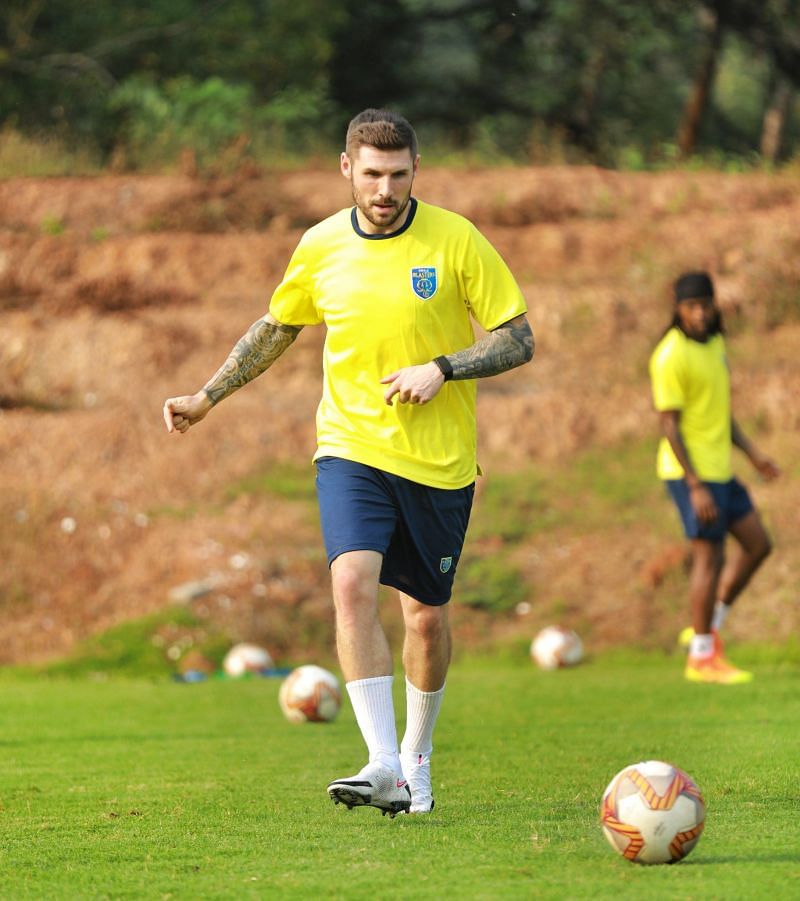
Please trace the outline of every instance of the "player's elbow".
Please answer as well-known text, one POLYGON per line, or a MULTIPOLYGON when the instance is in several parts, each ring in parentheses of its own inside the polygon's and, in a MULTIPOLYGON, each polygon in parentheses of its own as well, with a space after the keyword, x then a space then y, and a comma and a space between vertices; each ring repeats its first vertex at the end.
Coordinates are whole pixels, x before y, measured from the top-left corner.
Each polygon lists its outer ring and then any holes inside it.
POLYGON ((529 362, 533 359, 535 351, 535 339, 531 328, 527 320, 524 320, 518 334, 517 339, 519 350, 519 360, 518 365, 522 365, 529 362))
POLYGON ((528 363, 533 359, 535 352, 535 339, 532 331, 529 326, 528 331, 529 333, 528 338, 525 342, 522 363, 528 363))

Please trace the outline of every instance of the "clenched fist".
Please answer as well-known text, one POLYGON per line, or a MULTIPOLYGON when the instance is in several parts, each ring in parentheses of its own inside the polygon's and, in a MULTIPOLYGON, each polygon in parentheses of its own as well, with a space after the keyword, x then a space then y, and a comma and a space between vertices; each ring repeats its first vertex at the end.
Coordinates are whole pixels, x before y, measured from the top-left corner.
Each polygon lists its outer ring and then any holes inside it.
POLYGON ((163 413, 165 422, 168 432, 176 431, 184 433, 193 425, 202 420, 213 406, 206 392, 202 391, 190 396, 180 396, 167 399, 164 404, 163 413))

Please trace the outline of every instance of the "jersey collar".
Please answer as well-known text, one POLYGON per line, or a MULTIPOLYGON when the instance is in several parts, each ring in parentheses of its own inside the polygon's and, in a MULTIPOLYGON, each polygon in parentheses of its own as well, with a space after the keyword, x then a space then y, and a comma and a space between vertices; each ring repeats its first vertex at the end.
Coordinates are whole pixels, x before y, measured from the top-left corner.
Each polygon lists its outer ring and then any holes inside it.
POLYGON ((370 234, 363 231, 358 224, 357 214, 355 205, 351 211, 351 222, 353 229, 358 236, 368 240, 381 240, 394 238, 404 233, 411 225, 415 217, 417 209, 417 200, 412 196, 409 201, 409 210, 405 221, 401 227, 396 231, 384 234, 370 234))

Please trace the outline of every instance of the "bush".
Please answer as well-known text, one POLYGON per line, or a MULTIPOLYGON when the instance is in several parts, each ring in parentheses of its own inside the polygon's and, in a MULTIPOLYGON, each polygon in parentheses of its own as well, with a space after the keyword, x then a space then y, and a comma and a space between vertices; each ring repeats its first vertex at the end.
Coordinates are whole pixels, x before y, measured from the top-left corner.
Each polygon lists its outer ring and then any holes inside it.
POLYGON ((266 104, 256 105, 252 87, 233 84, 214 77, 199 83, 186 76, 158 84, 135 75, 113 92, 110 101, 111 111, 122 120, 118 132, 122 139, 116 153, 132 168, 155 168, 175 163, 184 151, 191 151, 200 169, 239 164, 244 156, 266 156, 271 161, 287 152, 316 150, 318 143, 309 139, 319 133, 318 123, 327 113, 327 102, 321 91, 289 89, 276 95, 266 104))

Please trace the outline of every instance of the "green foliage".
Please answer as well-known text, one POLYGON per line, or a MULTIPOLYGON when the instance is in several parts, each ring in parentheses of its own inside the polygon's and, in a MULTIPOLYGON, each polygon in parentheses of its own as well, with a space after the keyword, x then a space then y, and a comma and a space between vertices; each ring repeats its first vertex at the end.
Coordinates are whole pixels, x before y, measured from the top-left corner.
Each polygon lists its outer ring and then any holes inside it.
MULTIPOLYGON (((374 808, 348 811, 330 804, 324 785, 363 762, 364 747, 348 704, 332 725, 291 726, 278 711, 278 681, 211 681, 195 685, 111 679, 107 682, 21 679, 5 670, 0 677, 7 765, 0 773, 4 841, 0 869, 4 896, 17 899, 140 898, 375 898, 375 872, 381 872, 387 898, 585 899, 786 898, 796 883, 796 728, 800 707, 796 684, 798 662, 781 659, 781 648, 757 666, 755 683, 733 689, 690 685, 682 679, 680 657, 631 651, 593 657, 576 669, 545 673, 533 668, 523 647, 513 655, 463 659, 451 669, 432 759, 436 808, 431 815, 384 819, 374 808), (628 764, 651 758, 671 760, 695 778, 709 805, 705 833, 686 861, 674 866, 639 867, 622 860, 608 845, 598 824, 601 794, 614 774, 628 764)), ((402 680, 396 680, 396 710, 405 710, 402 680)), ((737 660, 749 664, 745 648, 737 648, 737 660)))
POLYGON ((535 467, 511 473, 488 473, 486 483, 475 505, 467 541, 492 543, 495 539, 506 545, 518 544, 543 532, 566 531, 579 535, 606 531, 610 522, 619 525, 646 523, 656 528, 663 522, 662 507, 657 502, 663 491, 655 473, 656 445, 654 439, 637 437, 611 446, 593 447, 570 458, 568 462, 539 463, 535 467))
POLYGON ((311 502, 316 500, 315 477, 314 469, 309 464, 284 463, 271 465, 268 470, 252 474, 229 486, 225 491, 226 500, 233 500, 242 495, 271 495, 290 500, 311 502))
POLYGON ((48 215, 42 220, 41 227, 41 231, 45 234, 56 236, 63 234, 65 230, 65 225, 62 219, 56 216, 48 215))
POLYGON ((160 86, 145 78, 133 77, 116 89, 110 97, 110 109, 122 117, 121 132, 129 162, 138 167, 147 167, 165 161, 174 161, 184 149, 192 150, 201 164, 210 162, 241 135, 253 131, 252 104, 252 90, 246 85, 229 85, 217 77, 198 83, 186 77, 171 80, 160 86))
POLYGON ((278 93, 267 103, 257 104, 254 90, 247 84, 232 84, 215 77, 199 82, 184 76, 160 84, 136 75, 115 89, 109 100, 109 109, 120 118, 119 149, 127 165, 139 168, 151 168, 178 160, 183 151, 190 151, 201 169, 224 161, 227 154, 236 165, 246 154, 264 162, 274 162, 276 147, 279 156, 303 149, 307 152, 316 149, 319 143, 314 137, 318 123, 328 109, 323 92, 292 87, 278 93))
MULTIPOLYGON (((800 14, 781 0, 713 4, 706 0, 622 4, 609 0, 561 0, 545 4, 531 0, 394 0, 365 5, 357 0, 328 3, 323 0, 230 0, 224 3, 194 4, 186 0, 159 0, 143 5, 127 0, 98 0, 89 7, 55 0, 46 4, 7 3, 0 10, 0 118, 24 133, 52 136, 66 146, 85 146, 133 165, 170 166, 182 148, 192 148, 204 167, 238 140, 257 160, 304 157, 340 146, 343 129, 351 114, 368 105, 393 105, 413 118, 427 147, 448 148, 482 162, 590 162, 636 168, 667 164, 661 147, 673 144, 699 61, 708 45, 702 16, 712 5, 724 25, 716 86, 700 137, 699 156, 708 165, 709 151, 744 160, 757 149, 766 99, 778 72, 798 85, 800 14)), ((800 132, 796 115, 785 137, 790 156, 800 132)))
POLYGON ((551 492, 542 473, 533 469, 519 473, 492 473, 484 477, 486 482, 475 505, 469 529, 469 539, 479 540, 497 538, 508 543, 516 543, 540 529, 548 517, 551 492))
POLYGON ((473 608, 487 610, 499 613, 513 610, 518 603, 530 599, 530 591, 518 569, 508 561, 506 554, 501 551, 493 551, 481 557, 469 553, 459 567, 454 594, 456 602, 473 608))
POLYGON ((56 677, 115 676, 164 678, 175 672, 181 658, 189 650, 199 651, 211 661, 219 663, 231 643, 226 637, 197 618, 186 608, 173 606, 147 617, 127 622, 87 639, 66 659, 40 667, 38 671, 45 675, 56 677))

